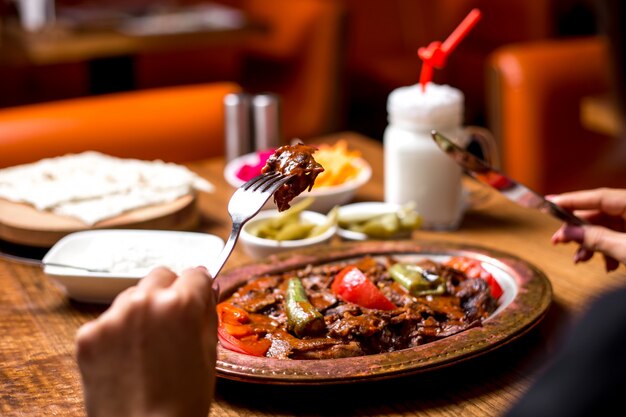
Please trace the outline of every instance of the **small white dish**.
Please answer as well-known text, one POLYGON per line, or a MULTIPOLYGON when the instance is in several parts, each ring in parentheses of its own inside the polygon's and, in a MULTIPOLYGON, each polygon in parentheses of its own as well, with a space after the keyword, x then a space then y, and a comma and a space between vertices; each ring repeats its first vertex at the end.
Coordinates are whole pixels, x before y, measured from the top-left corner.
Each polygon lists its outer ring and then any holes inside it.
MULTIPOLYGON (((380 202, 370 202, 362 202, 345 205, 340 207, 338 213, 339 225, 343 219, 348 218, 355 220, 361 219, 365 220, 372 217, 389 213, 394 213, 401 209, 402 205, 392 203, 380 202)), ((346 240, 361 241, 372 239, 367 234, 346 229, 338 226, 337 233, 340 237, 346 240)), ((410 236, 411 232, 396 233, 393 237, 395 239, 403 238, 410 236)))
MULTIPOLYGON (((339 185, 314 188, 310 191, 305 191, 293 200, 293 204, 307 197, 313 197, 316 199, 309 208, 309 210, 327 214, 333 207, 345 204, 351 201, 359 188, 369 181, 372 174, 371 167, 366 160, 359 158, 355 158, 354 163, 359 169, 359 173, 357 177, 339 185)), ((246 182, 238 178, 236 174, 241 166, 248 164, 255 165, 259 162, 259 157, 257 153, 250 153, 233 159, 226 164, 224 172, 224 176, 227 182, 233 187, 237 188, 246 182)), ((272 198, 265 204, 264 209, 276 208, 272 198)))
MULTIPOLYGON (((247 255, 255 259, 260 259, 270 255, 296 249, 301 249, 326 243, 333 237, 337 230, 337 226, 333 225, 323 233, 310 238, 294 240, 284 240, 280 241, 271 239, 260 238, 249 232, 260 222, 277 216, 278 213, 276 209, 262 211, 244 226, 240 235, 240 240, 244 250, 247 255)), ((300 218, 304 221, 318 225, 322 224, 327 220, 327 216, 317 212, 305 210, 300 213, 300 218)))
POLYGON ((178 274, 187 268, 199 266, 209 267, 219 254, 224 246, 224 241, 216 236, 202 233, 173 231, 149 230, 101 229, 72 233, 59 240, 47 253, 42 260, 44 273, 53 279, 68 297, 79 301, 95 303, 110 303, 121 291, 135 284, 156 266, 167 266, 178 274))

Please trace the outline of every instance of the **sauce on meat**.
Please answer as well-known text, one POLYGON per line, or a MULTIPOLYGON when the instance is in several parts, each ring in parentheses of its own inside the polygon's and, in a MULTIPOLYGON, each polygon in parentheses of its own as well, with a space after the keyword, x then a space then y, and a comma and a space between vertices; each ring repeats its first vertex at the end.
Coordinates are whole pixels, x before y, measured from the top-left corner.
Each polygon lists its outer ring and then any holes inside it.
POLYGON ((274 200, 280 212, 286 210, 290 207, 289 202, 304 191, 313 187, 316 177, 325 169, 312 157, 317 148, 299 143, 295 145, 286 145, 278 148, 272 156, 267 160, 266 165, 262 168, 262 173, 279 172, 292 178, 288 181, 274 193, 274 200))
POLYGON ((497 302, 490 292, 489 285, 482 278, 472 278, 460 271, 445 265, 428 260, 416 262, 422 268, 440 276, 445 286, 445 293, 438 295, 413 296, 393 280, 388 271, 391 266, 398 262, 392 257, 377 259, 366 257, 354 263, 330 264, 307 267, 279 274, 265 275, 252 280, 241 287, 225 301, 247 312, 250 324, 259 339, 265 339, 271 342, 265 356, 282 359, 328 359, 369 355, 406 349, 447 337, 478 325, 496 310, 497 302), (391 310, 369 309, 347 302, 331 290, 334 279, 346 265, 356 265, 396 307, 391 310), (310 303, 323 315, 325 328, 322 333, 298 336, 289 331, 285 300, 288 281, 294 277, 300 279, 310 303))

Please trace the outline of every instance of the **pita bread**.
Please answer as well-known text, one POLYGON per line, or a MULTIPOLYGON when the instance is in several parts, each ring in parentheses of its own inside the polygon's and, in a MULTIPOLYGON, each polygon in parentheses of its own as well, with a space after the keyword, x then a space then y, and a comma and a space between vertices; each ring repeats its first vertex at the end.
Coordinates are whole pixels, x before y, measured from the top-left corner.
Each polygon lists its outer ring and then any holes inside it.
POLYGON ((29 204, 37 209, 77 218, 89 225, 134 209, 173 201, 180 197, 195 191, 213 192, 214 188, 212 184, 183 166, 158 160, 150 161, 118 158, 92 151, 44 159, 34 163, 11 167, 0 170, 0 197, 10 201, 29 204))

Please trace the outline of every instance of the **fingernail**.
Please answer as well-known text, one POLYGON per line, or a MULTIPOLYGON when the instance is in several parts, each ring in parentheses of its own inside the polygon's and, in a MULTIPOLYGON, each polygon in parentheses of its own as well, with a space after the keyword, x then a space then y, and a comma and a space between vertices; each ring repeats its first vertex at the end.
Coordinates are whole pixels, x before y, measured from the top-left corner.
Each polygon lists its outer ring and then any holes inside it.
POLYGON ((575 253, 574 256, 574 263, 576 264, 580 262, 583 258, 586 252, 584 248, 583 247, 579 247, 575 253))
POLYGON ((553 245, 557 245, 555 244, 559 243, 560 235, 559 231, 558 231, 554 233, 551 238, 551 242, 553 245))
POLYGON ((570 241, 574 241, 581 244, 584 240, 584 236, 585 232, 583 227, 574 225, 566 225, 563 229, 563 236, 570 241))

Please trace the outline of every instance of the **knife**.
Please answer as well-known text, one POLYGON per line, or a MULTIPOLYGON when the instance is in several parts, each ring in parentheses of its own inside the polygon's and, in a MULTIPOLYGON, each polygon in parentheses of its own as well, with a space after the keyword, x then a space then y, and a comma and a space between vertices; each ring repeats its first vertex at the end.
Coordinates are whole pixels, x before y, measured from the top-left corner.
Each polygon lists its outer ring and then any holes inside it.
POLYGON ((463 167, 468 174, 482 183, 487 184, 501 193, 510 200, 524 207, 538 209, 549 213, 559 219, 567 223, 580 226, 588 223, 580 218, 562 208, 526 186, 508 177, 499 171, 493 168, 485 161, 457 145, 436 130, 431 131, 432 138, 441 150, 463 167))

